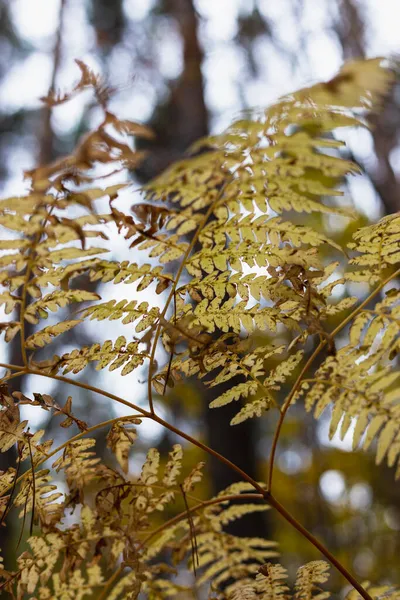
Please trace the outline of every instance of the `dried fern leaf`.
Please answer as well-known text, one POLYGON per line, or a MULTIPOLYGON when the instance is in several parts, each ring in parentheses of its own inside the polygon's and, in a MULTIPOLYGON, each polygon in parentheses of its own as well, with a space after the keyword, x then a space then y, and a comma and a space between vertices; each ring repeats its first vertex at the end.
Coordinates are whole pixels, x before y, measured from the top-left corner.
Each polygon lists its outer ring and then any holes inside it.
POLYGON ((329 565, 324 561, 312 561, 303 566, 298 569, 295 587, 295 599, 298 600, 313 600, 311 599, 324 600, 330 597, 330 593, 326 591, 321 590, 319 584, 324 583, 329 579, 329 565))
POLYGON ((258 595, 263 600, 285 600, 289 597, 288 593, 289 589, 286 584, 287 572, 282 566, 278 564, 266 563, 260 567, 259 572, 257 575, 255 585, 258 595))
MULTIPOLYGON (((113 424, 107 436, 107 445, 115 455, 116 458, 124 473, 128 473, 128 461, 129 453, 133 444, 134 444, 137 438, 137 433, 135 427, 127 427, 126 424, 127 419, 125 418, 123 422, 118 421, 113 424)), ((137 424, 141 421, 137 419, 132 419, 132 422, 137 424)))
POLYGON ((30 349, 41 348, 50 343, 56 337, 70 330, 82 322, 82 319, 70 319, 72 320, 63 321, 54 325, 48 326, 38 331, 30 336, 26 340, 26 347, 30 349))

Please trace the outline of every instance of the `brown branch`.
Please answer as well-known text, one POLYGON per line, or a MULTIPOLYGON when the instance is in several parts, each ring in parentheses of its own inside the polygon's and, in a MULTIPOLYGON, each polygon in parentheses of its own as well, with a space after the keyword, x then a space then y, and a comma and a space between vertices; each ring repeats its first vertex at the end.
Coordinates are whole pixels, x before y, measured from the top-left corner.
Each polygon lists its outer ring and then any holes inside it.
POLYGON ((200 502, 193 507, 186 507, 186 510, 173 517, 161 525, 149 534, 140 544, 140 548, 144 547, 151 539, 166 529, 167 529, 180 521, 188 517, 188 513, 192 514, 206 507, 225 502, 237 500, 265 499, 262 494, 252 493, 241 494, 220 496, 209 500, 200 502))
MULTIPOLYGON (((69 378, 50 374, 28 368, 25 372, 22 367, 0 363, 1 367, 20 369, 17 375, 30 374, 42 376, 61 381, 99 394, 130 407, 142 416, 150 418, 178 436, 188 441, 210 455, 216 458, 230 468, 253 486, 271 506, 275 508, 283 517, 287 521, 317 548, 337 569, 360 594, 366 600, 372 600, 371 596, 355 579, 351 574, 331 553, 318 539, 300 524, 268 490, 264 490, 262 486, 234 463, 205 444, 180 430, 157 415, 152 411, 147 411, 115 395, 88 384, 82 383, 69 378)), ((327 343, 327 339, 323 339, 303 368, 284 406, 286 410, 282 410, 278 433, 275 437, 273 448, 274 454, 284 417, 305 373, 321 350, 327 343)), ((387 278, 355 309, 348 316, 328 337, 333 338, 380 292, 385 285, 400 274, 400 268, 387 278)), ((169 303, 173 296, 179 278, 184 266, 184 260, 178 273, 172 290, 169 297, 169 303)), ((100 424, 85 432, 82 432, 64 444, 64 447, 77 438, 105 424, 100 424)), ((204 220, 206 221, 213 208, 214 204, 212 204, 206 214, 204 220)), ((153 361, 155 353, 156 342, 153 346, 153 361)), ((53 452, 61 450, 61 446, 53 452)), ((24 473, 19 480, 24 479, 24 473)))
POLYGON ((329 340, 331 340, 358 315, 361 310, 382 290, 385 285, 400 275, 400 269, 398 269, 379 284, 375 290, 338 325, 327 337, 323 339, 308 360, 302 370, 285 402, 282 407, 276 431, 275 432, 270 454, 269 462, 268 483, 267 489, 271 490, 275 456, 277 446, 283 423, 287 412, 290 406, 291 402, 301 383, 305 374, 321 351, 325 347, 329 340))
POLYGON ((152 395, 152 377, 156 352, 159 338, 161 334, 162 325, 162 321, 165 317, 169 306, 172 300, 175 296, 176 290, 178 284, 187 260, 194 247, 203 228, 206 224, 212 213, 216 205, 220 200, 230 179, 227 178, 225 181, 216 197, 210 205, 198 226, 184 254, 176 275, 170 292, 167 299, 163 310, 159 318, 151 350, 150 357, 148 384, 148 398, 150 413, 154 415, 154 405, 152 395))
MULTIPOLYGON (((256 481, 240 468, 228 459, 205 444, 167 422, 153 412, 147 411, 115 395, 90 385, 80 383, 66 377, 52 375, 33 370, 27 370, 28 374, 40 375, 62 381, 94 392, 114 400, 136 410, 142 415, 152 419, 173 433, 201 449, 208 454, 216 458, 230 468, 244 480, 248 482, 262 495, 266 502, 272 506, 293 526, 317 548, 337 569, 360 594, 366 600, 373 600, 368 593, 354 578, 349 572, 330 552, 324 545, 320 542, 293 517, 277 500, 256 481)), ((72 442, 75 437, 65 443, 65 446, 72 442)), ((79 437, 89 431, 78 434, 79 437)), ((25 478, 23 474, 19 479, 25 478)), ((55 452, 60 450, 60 446, 55 452)))
POLYGON ((267 490, 271 492, 275 455, 282 427, 286 414, 295 395, 302 381, 304 376, 316 357, 327 342, 322 340, 305 364, 291 390, 291 391, 284 402, 281 410, 278 423, 275 432, 270 452, 268 474, 268 479, 267 490))

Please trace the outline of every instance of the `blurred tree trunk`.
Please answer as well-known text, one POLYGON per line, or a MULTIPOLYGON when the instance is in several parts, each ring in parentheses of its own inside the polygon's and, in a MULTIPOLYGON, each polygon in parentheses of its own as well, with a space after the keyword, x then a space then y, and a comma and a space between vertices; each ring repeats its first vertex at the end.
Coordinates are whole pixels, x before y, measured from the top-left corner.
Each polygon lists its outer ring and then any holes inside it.
MULTIPOLYGON (((373 129, 371 130, 376 158, 375 162, 362 161, 361 167, 365 171, 381 200, 386 214, 394 213, 400 210, 400 181, 391 163, 391 153, 397 146, 400 133, 400 117, 399 94, 400 86, 399 75, 397 71, 396 80, 384 102, 383 109, 369 119, 373 129)), ((344 60, 348 60, 367 57, 367 17, 363 6, 355 0, 340 0, 338 4, 338 19, 333 23, 333 28, 341 45, 344 60)))
POLYGON ((149 155, 135 172, 141 181, 148 181, 153 178, 175 161, 181 159, 188 147, 195 141, 208 134, 208 113, 204 97, 204 85, 202 71, 203 52, 198 39, 198 17, 194 7, 193 0, 169 0, 167 4, 168 13, 175 21, 181 37, 183 58, 183 69, 178 79, 171 82, 169 96, 165 102, 159 104, 155 109, 149 123, 156 136, 154 142, 143 140, 137 140, 138 147, 149 150, 149 155))

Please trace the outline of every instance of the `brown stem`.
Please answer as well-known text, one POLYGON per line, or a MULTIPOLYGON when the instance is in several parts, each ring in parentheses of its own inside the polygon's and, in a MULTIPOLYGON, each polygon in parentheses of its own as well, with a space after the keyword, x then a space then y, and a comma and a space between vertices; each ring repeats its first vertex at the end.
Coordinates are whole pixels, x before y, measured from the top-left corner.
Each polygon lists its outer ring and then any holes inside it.
POLYGON ((0 367, 3 368, 11 370, 22 371, 26 370, 25 369, 25 367, 21 365, 17 365, 8 363, 0 363, 0 367))
POLYGON ((159 318, 151 350, 150 357, 148 384, 148 401, 151 414, 155 414, 152 393, 152 378, 155 356, 159 338, 161 334, 162 322, 165 317, 166 313, 171 302, 175 295, 177 286, 187 260, 197 241, 201 231, 210 217, 216 205, 221 198, 224 192, 229 179, 226 179, 215 199, 210 205, 203 218, 196 230, 184 254, 173 283, 172 288, 168 296, 163 310, 159 318))
POLYGON ((264 497, 268 503, 278 511, 285 520, 289 523, 307 539, 316 547, 359 593, 365 600, 373 600, 369 593, 357 581, 351 574, 334 556, 323 544, 295 519, 271 493, 265 492, 264 497))
POLYGON ((357 307, 331 332, 330 337, 332 338, 336 336, 364 307, 391 281, 400 275, 400 268, 399 268, 378 285, 376 289, 357 307))
POLYGON ((221 496, 205 501, 200 502, 196 505, 170 519, 149 534, 140 544, 140 548, 144 547, 151 539, 163 531, 188 516, 188 512, 191 514, 208 506, 230 501, 246 499, 264 499, 263 494, 247 493, 240 494, 221 496))
POLYGON ((99 597, 98 596, 98 600, 103 600, 107 597, 109 590, 110 587, 118 577, 123 571, 124 567, 120 566, 109 579, 105 582, 104 587, 99 597))
MULTIPOLYGON (((205 452, 221 461, 239 475, 244 480, 250 483, 256 491, 263 495, 264 499, 272 506, 292 525, 318 549, 339 571, 347 580, 361 595, 366 600, 373 600, 367 592, 354 578, 340 562, 330 553, 328 549, 309 532, 267 491, 262 486, 239 467, 233 463, 228 459, 203 443, 175 427, 157 415, 141 408, 115 395, 95 387, 75 381, 66 377, 53 375, 34 370, 28 369, 26 373, 29 374, 39 375, 62 381, 107 397, 132 408, 144 416, 150 418, 178 436, 185 439, 205 452)), ((65 443, 65 446, 78 437, 76 436, 65 443)), ((98 428, 95 425, 91 430, 98 428)), ((83 431, 79 436, 84 435, 83 431)), ((55 452, 60 450, 61 446, 55 452)), ((25 474, 18 479, 23 478, 25 474)))
POLYGON ((318 346, 305 364, 284 403, 281 410, 277 427, 275 431, 270 453, 269 462, 268 477, 267 490, 271 491, 274 466, 275 454, 281 431, 282 426, 287 412, 290 406, 291 402, 299 387, 305 374, 325 344, 327 342, 323 341, 318 346))
POLYGON ((126 406, 140 413, 144 416, 150 416, 150 413, 144 409, 111 393, 86 383, 80 382, 67 377, 52 374, 33 369, 28 369, 27 374, 31 374, 41 376, 59 381, 96 393, 98 393, 108 398, 126 406))
POLYGON ((347 324, 351 322, 354 318, 383 288, 388 283, 395 278, 400 275, 400 269, 398 269, 377 286, 375 290, 359 305, 330 333, 327 338, 323 339, 308 360, 302 370, 285 402, 282 407, 277 427, 275 432, 270 454, 269 462, 268 483, 267 489, 271 490, 274 465, 276 450, 283 423, 287 412, 290 406, 292 400, 301 383, 306 372, 322 349, 327 343, 329 339, 333 339, 347 324))

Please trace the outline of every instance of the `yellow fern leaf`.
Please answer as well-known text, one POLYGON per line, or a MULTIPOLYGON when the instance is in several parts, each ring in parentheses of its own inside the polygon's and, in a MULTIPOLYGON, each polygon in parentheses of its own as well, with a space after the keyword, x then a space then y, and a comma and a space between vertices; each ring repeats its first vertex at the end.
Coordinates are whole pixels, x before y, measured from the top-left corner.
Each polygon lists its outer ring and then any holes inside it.
POLYGON ((71 303, 91 301, 100 299, 100 296, 96 293, 84 290, 69 290, 67 291, 57 291, 47 295, 40 299, 30 304, 24 314, 25 319, 32 324, 38 323, 40 318, 45 319, 48 317, 48 311, 54 312, 66 306, 71 303))
POLYGON ((259 572, 256 577, 255 586, 259 595, 262 600, 284 600, 289 597, 288 593, 289 589, 285 582, 287 578, 287 571, 279 564, 266 563, 260 567, 259 572))
POLYGON ((329 579, 329 565, 324 561, 313 561, 303 566, 298 569, 295 587, 296 591, 295 596, 296 600, 323 600, 330 597, 330 593, 322 591, 319 586, 319 584, 324 583, 329 579))
POLYGON ((51 342, 53 338, 58 336, 70 330, 82 322, 82 319, 71 320, 63 321, 54 325, 46 327, 33 334, 26 339, 26 347, 32 349, 38 348, 42 348, 51 342))

